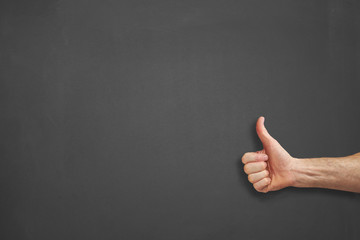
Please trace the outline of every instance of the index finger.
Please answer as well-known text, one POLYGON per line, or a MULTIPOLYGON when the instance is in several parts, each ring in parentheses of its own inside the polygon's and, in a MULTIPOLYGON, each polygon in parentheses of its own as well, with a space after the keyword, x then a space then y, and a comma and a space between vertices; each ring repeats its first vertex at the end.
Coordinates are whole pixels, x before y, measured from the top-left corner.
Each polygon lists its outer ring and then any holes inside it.
POLYGON ((268 155, 263 153, 249 152, 248 152, 244 154, 242 158, 242 162, 245 164, 250 162, 263 161, 267 161, 268 159, 268 155))

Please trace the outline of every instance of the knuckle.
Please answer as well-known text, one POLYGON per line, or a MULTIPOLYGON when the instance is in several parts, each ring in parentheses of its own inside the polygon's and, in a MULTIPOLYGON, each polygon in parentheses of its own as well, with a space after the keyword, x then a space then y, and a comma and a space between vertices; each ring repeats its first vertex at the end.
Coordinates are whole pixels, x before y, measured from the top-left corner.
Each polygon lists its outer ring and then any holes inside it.
POLYGON ((246 157, 247 153, 245 153, 242 157, 242 163, 246 164, 244 163, 246 163, 246 157))
POLYGON ((252 174, 248 175, 248 181, 252 183, 253 183, 254 179, 252 175, 250 175, 252 174))
POLYGON ((249 169, 248 165, 244 165, 244 169, 243 167, 245 173, 248 173, 248 167, 249 169))
POLYGON ((260 190, 257 184, 253 184, 254 189, 259 192, 260 192, 260 190))
POLYGON ((242 157, 242 161, 245 165, 246 164, 249 157, 249 152, 246 152, 242 157))
POLYGON ((256 184, 253 184, 254 189, 259 192, 262 193, 267 193, 269 191, 268 188, 268 187, 260 185, 258 183, 254 183, 256 184))

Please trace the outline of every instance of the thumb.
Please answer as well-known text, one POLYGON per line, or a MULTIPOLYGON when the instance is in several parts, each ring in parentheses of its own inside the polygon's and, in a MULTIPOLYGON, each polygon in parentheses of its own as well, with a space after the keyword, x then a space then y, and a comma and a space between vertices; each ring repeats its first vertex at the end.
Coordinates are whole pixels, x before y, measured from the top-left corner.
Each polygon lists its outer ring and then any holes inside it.
POLYGON ((271 139, 272 139, 271 135, 270 135, 265 127, 264 122, 265 122, 265 118, 262 116, 258 118, 256 125, 256 130, 257 134, 264 145, 268 144, 271 139))

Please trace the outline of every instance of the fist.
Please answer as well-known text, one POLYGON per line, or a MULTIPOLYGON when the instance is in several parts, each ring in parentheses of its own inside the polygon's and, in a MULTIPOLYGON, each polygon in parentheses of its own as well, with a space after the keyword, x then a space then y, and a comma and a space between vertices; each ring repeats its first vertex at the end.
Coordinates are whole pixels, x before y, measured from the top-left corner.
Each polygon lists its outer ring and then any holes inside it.
POLYGON ((259 117, 256 126, 256 131, 263 145, 263 149, 256 152, 248 152, 243 155, 242 160, 244 164, 244 170, 248 177, 249 182, 252 183, 254 188, 259 192, 265 193, 269 191, 275 191, 286 187, 291 186, 295 183, 295 178, 292 171, 295 159, 281 146, 277 140, 276 140, 269 134, 264 125, 265 117, 259 117))
POLYGON ((267 162, 269 158, 268 155, 260 151, 256 152, 248 152, 244 154, 242 158, 242 162, 246 165, 244 165, 244 170, 247 175, 248 173, 248 178, 249 182, 253 184, 253 186, 257 191, 262 192, 267 192, 268 190, 267 186, 268 187, 271 182, 271 178, 269 176, 268 164, 267 162))

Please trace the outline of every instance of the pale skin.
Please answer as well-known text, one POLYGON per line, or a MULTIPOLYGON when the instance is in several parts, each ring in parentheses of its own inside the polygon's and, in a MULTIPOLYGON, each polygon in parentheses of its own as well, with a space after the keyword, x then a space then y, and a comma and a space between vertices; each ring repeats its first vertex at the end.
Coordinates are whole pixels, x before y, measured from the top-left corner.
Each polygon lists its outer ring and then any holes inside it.
POLYGON ((346 191, 355 192, 360 193, 360 152, 352 155, 341 157, 302 158, 297 158, 293 157, 281 146, 279 142, 270 135, 264 125, 265 117, 259 117, 256 126, 256 131, 263 145, 263 149, 256 152, 248 152, 243 155, 242 160, 244 164, 244 171, 248 176, 248 180, 252 183, 254 188, 259 192, 265 193, 271 191, 276 191, 288 187, 300 187, 323 188, 346 191))

